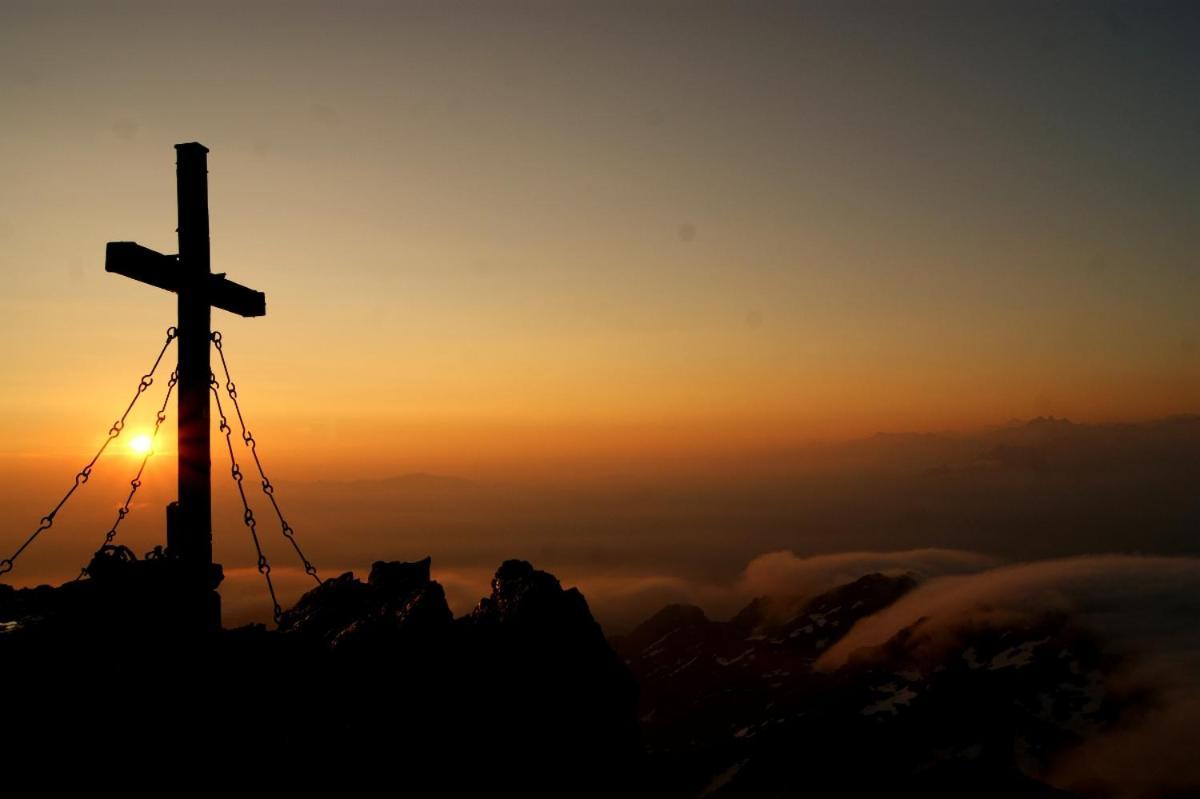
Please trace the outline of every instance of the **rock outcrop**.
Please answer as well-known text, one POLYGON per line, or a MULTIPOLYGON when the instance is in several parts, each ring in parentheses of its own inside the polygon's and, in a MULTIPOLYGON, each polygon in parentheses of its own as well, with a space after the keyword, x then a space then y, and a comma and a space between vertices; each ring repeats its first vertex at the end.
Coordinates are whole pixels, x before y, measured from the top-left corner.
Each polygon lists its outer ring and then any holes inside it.
POLYGON ((19 591, 0 585, 0 666, 8 692, 3 710, 6 768, 35 763, 48 740, 57 759, 84 755, 109 738, 143 759, 203 766, 208 772, 237 769, 237 759, 214 753, 252 752, 268 762, 299 765, 303 773, 325 775, 374 769, 384 779, 433 779, 448 795, 594 795, 632 792, 641 749, 635 714, 637 688, 631 674, 610 647, 581 594, 524 561, 506 561, 497 572, 489 595, 467 616, 454 620, 441 586, 430 578, 430 558, 413 563, 375 562, 365 583, 348 573, 327 580, 285 611, 277 631, 254 625, 196 638, 171 629, 171 563, 124 559, 101 578, 19 591), (85 724, 63 724, 61 719, 82 717, 85 724))

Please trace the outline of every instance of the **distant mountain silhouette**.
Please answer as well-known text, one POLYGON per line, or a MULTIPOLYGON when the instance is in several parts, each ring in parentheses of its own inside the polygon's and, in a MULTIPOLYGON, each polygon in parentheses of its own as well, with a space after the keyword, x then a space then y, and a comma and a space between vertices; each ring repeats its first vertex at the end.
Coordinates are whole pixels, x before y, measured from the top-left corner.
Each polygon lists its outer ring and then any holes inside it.
MULTIPOLYGON (((442 570, 458 570, 481 574, 518 550, 584 581, 598 573, 646 573, 696 580, 734 579, 741 566, 765 552, 787 549, 817 553, 843 549, 888 550, 935 546, 978 551, 1010 559, 1040 558, 1089 551, 1152 551, 1171 554, 1197 554, 1195 530, 1200 518, 1192 466, 1200 456, 1200 417, 1183 417, 1136 424, 1028 423, 959 434, 899 434, 764 453, 699 457, 686 468, 669 465, 601 476, 560 471, 503 475, 410 475, 370 481, 283 483, 278 487, 318 563, 361 564, 424 547, 442 570)), ((628 631, 656 608, 651 605, 613 614, 613 604, 597 593, 588 597, 598 618, 628 631)))
POLYGON ((368 489, 373 492, 420 492, 465 490, 477 486, 474 481, 458 477, 419 472, 374 479, 336 480, 320 480, 295 484, 295 487, 310 487, 314 488, 344 490, 349 487, 368 489))
POLYGON ((871 574, 805 600, 758 598, 727 622, 710 621, 698 607, 668 606, 629 634, 611 639, 642 685, 639 710, 649 757, 646 780, 652 795, 665 797, 884 796, 1028 798, 1069 796, 1030 777, 1065 748, 1116 719, 1145 697, 1122 696, 1105 687, 1118 666, 1093 638, 1074 627, 1066 617, 1050 613, 1009 624, 983 623, 966 625, 950 648, 931 646, 919 621, 879 647, 860 651, 843 667, 831 673, 814 669, 815 661, 859 620, 888 606, 918 584, 914 576, 871 574))

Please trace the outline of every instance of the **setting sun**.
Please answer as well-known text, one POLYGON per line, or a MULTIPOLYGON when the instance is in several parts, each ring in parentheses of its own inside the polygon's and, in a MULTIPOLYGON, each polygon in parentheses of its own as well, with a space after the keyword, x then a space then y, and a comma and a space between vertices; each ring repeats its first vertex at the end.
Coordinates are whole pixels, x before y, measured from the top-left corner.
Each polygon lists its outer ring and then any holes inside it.
POLYGON ((152 441, 151 437, 145 434, 141 434, 134 437, 129 444, 130 449, 135 453, 140 455, 144 455, 150 452, 152 447, 152 441))

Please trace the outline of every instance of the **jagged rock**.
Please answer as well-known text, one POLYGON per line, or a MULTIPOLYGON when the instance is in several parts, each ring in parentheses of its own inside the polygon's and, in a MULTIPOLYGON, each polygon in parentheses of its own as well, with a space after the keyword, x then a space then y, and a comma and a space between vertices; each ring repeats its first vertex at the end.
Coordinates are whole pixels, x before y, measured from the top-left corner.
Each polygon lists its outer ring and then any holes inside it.
POLYGON ((358 621, 372 615, 373 605, 370 588, 356 579, 350 571, 336 577, 326 579, 320 585, 304 594, 291 609, 284 612, 280 620, 279 631, 285 634, 295 634, 318 639, 329 644, 343 631, 358 621))
POLYGON ((279 628, 282 633, 317 639, 332 648, 359 647, 386 647, 401 644, 400 638, 421 634, 428 635, 447 632, 453 620, 442 586, 429 578, 431 558, 416 562, 375 562, 365 584, 348 572, 326 581, 300 598, 294 607, 283 614, 279 628))
POLYGON ((555 628, 602 636, 601 630, 592 617, 584 599, 577 589, 564 590, 555 576, 535 569, 528 561, 508 560, 501 565, 491 582, 492 593, 489 597, 483 598, 467 618, 468 622, 480 625, 504 625, 517 628, 546 629, 555 628))
POLYGON ((378 593, 385 596, 398 596, 420 590, 430 583, 431 556, 415 562, 393 562, 376 561, 372 566, 367 583, 378 593))
POLYGON ((0 747, 8 764, 33 763, 41 740, 53 740, 55 755, 68 758, 94 751, 97 728, 150 760, 193 758, 207 770, 224 767, 206 754, 214 749, 259 752, 267 761, 302 762, 307 773, 347 773, 373 762, 412 772, 456 752, 468 766, 439 774, 439 783, 450 793, 495 795, 607 795, 626 792, 639 754, 635 682, 607 643, 579 591, 563 590, 557 579, 523 561, 508 561, 497 571, 492 592, 473 613, 455 623, 440 585, 430 578, 430 560, 375 563, 365 583, 349 572, 323 582, 285 612, 278 631, 257 624, 204 636, 172 634, 172 560, 145 561, 116 554, 99 566, 97 577, 53 588, 13 590, 0 585, 0 669, 17 691, 4 699, 0 747), (57 720, 82 716, 88 723, 64 725, 57 720))
POLYGON ((649 644, 665 635, 682 631, 707 629, 711 623, 702 609, 696 606, 681 604, 671 604, 664 607, 640 625, 625 638, 629 646, 638 646, 644 644, 649 644))
POLYGON ((776 597, 762 596, 754 599, 730 619, 731 624, 748 633, 766 623, 770 617, 779 614, 780 599, 776 597))
POLYGON ((473 754, 495 764, 516 757, 527 745, 539 749, 542 763, 571 777, 574 789, 591 793, 615 790, 614 775, 591 771, 586 761, 613 764, 620 774, 637 758, 640 747, 635 714, 638 685, 609 645, 578 589, 564 590, 556 578, 521 560, 504 561, 493 578, 491 594, 456 625, 468 659, 489 664, 488 668, 473 671, 470 681, 470 702, 480 708, 495 730, 473 754))

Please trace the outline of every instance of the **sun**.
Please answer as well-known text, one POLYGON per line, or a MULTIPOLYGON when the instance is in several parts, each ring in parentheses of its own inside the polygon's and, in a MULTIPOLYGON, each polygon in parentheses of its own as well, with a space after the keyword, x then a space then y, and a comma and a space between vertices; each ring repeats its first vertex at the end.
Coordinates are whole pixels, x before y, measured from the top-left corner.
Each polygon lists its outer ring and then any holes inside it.
POLYGON ((134 452, 142 455, 147 454, 151 451, 152 443, 151 437, 145 434, 141 434, 134 437, 129 444, 130 449, 134 452))

